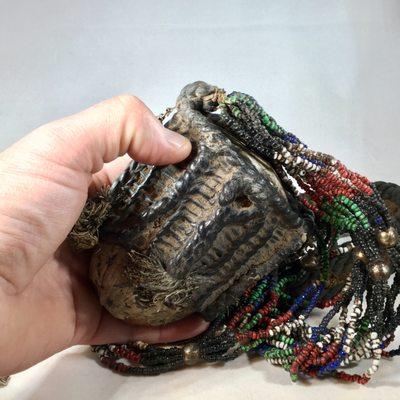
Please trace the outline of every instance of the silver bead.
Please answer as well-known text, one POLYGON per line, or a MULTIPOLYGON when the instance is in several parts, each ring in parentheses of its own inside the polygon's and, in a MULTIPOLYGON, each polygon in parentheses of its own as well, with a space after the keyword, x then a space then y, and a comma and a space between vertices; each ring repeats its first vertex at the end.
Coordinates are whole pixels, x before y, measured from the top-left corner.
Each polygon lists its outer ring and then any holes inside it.
POLYGON ((189 344, 184 346, 183 350, 184 358, 185 365, 190 366, 194 365, 199 362, 200 358, 200 351, 198 345, 194 344, 189 344))

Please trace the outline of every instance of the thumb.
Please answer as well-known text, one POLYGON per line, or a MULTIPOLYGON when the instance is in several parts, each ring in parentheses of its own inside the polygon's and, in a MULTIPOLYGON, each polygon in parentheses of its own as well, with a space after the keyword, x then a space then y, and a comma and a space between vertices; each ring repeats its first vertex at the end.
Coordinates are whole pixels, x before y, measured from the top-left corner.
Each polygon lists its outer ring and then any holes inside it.
POLYGON ((120 95, 93 106, 77 114, 55 121, 43 126, 26 137, 20 144, 25 144, 28 151, 34 148, 37 153, 48 159, 56 159, 58 163, 91 173, 98 172, 104 164, 112 161, 118 157, 128 153, 135 161, 153 165, 164 165, 180 161, 189 155, 191 147, 189 140, 179 134, 165 128, 141 100, 131 95, 120 95))
POLYGON ((96 331, 90 337, 86 337, 76 341, 77 344, 90 344, 92 345, 110 343, 124 343, 134 341, 144 341, 148 343, 161 343, 174 342, 188 339, 196 336, 205 331, 209 325, 200 315, 193 314, 178 321, 161 326, 156 327, 150 326, 134 326, 123 321, 116 319, 103 309, 102 316, 96 331))
POLYGON ((33 277, 65 239, 79 216, 86 202, 89 185, 92 181, 92 175, 101 170, 103 165, 127 153, 135 160, 150 164, 166 164, 180 161, 189 154, 191 147, 190 142, 182 136, 164 128, 147 107, 136 96, 122 95, 103 102, 72 116, 42 126, 0 154, 0 284, 5 281, 18 291, 27 285, 33 277))

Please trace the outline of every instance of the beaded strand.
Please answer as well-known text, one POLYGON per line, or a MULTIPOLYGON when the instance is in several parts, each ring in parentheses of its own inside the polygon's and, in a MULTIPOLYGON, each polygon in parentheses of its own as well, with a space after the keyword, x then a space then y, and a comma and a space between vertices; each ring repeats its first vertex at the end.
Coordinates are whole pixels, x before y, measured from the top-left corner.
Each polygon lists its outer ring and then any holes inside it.
MULTIPOLYGON (((213 117, 216 122, 228 130, 230 134, 245 146, 273 164, 285 182, 292 182, 288 187, 304 206, 314 214, 318 223, 328 231, 334 229, 338 235, 348 233, 352 240, 351 248, 357 248, 357 260, 353 268, 366 267, 369 286, 367 290, 369 299, 366 313, 370 322, 370 338, 364 340, 364 347, 356 354, 371 355, 374 359, 373 364, 357 381, 364 384, 378 368, 381 351, 384 321, 383 309, 386 301, 386 318, 388 323, 397 313, 393 308, 393 300, 399 292, 399 285, 393 285, 389 298, 386 282, 392 271, 390 264, 397 270, 399 266, 398 251, 388 251, 386 247, 392 247, 397 241, 397 233, 391 225, 390 217, 386 207, 373 185, 364 177, 347 169, 342 163, 331 156, 311 150, 295 136, 281 128, 257 103, 252 97, 238 92, 233 92, 222 100, 219 106, 220 113, 213 117), (380 239, 386 235, 394 237, 393 243, 386 243, 380 239)), ((360 297, 357 297, 349 319, 346 323, 347 309, 342 309, 338 325, 330 337, 329 357, 334 361, 326 364, 326 357, 322 358, 323 362, 318 374, 334 373, 339 366, 348 364, 350 355, 356 352, 353 341, 356 335, 356 324, 361 315, 360 297), (336 356, 334 358, 332 347, 335 343, 336 356)), ((328 345, 317 341, 319 331, 323 331, 321 327, 313 330, 308 342, 297 346, 295 352, 290 354, 290 370, 292 379, 297 380, 299 370, 314 374, 309 368, 313 363, 308 359, 317 353, 315 347, 322 349, 328 345)), ((331 243, 327 244, 330 254, 340 253, 340 249, 331 243)), ((343 295, 339 294, 334 302, 328 303, 329 306, 343 303, 343 295)), ((351 379, 344 373, 336 373, 340 379, 351 379)), ((297 321, 302 321, 305 315, 300 315, 297 321)), ((349 284, 355 286, 354 279, 349 284)), ((286 364, 280 359, 279 364, 286 364)), ((243 339, 243 334, 238 339, 243 339)))
MULTIPOLYGON (((226 95, 218 89, 215 96, 209 96, 204 105, 204 113, 215 123, 221 126, 232 140, 270 163, 286 188, 302 205, 304 213, 315 223, 316 235, 299 260, 280 267, 276 273, 265 276, 245 292, 240 300, 215 321, 207 332, 194 340, 170 346, 146 346, 135 344, 94 346, 93 350, 99 355, 100 361, 112 369, 129 374, 153 375, 189 365, 196 359, 210 362, 231 360, 244 352, 257 354, 272 364, 284 367, 294 382, 303 376, 320 377, 333 376, 340 380, 366 384, 378 370, 381 358, 400 354, 400 349, 387 350, 400 323, 400 306, 394 306, 400 291, 400 246, 397 233, 386 206, 374 184, 364 177, 347 169, 342 163, 330 155, 311 150, 293 134, 282 128, 251 96, 237 92, 226 95), (330 298, 324 299, 325 291, 337 283, 332 270, 335 260, 352 255, 352 268, 341 290, 330 298), (303 285, 305 259, 313 253, 319 273, 298 294, 297 289, 303 285), (342 370, 363 359, 371 359, 372 365, 361 374, 353 374, 342 370), (327 310, 319 325, 311 326, 307 321, 316 307, 327 310), (345 243, 339 244, 342 237, 349 237, 345 243), (393 283, 389 286, 388 279, 393 274, 393 283), (333 319, 337 314, 338 322, 334 324, 333 319), (295 275, 286 271, 298 271, 295 275)), ((130 179, 131 174, 127 173, 125 179, 130 179)))

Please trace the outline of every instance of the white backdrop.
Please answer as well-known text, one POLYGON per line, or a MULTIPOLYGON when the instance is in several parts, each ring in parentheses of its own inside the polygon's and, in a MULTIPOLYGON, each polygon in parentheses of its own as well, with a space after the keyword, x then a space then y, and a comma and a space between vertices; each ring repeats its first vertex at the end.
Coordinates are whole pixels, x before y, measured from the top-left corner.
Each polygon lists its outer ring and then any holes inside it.
MULTIPOLYGON (((128 92, 138 95, 157 113, 173 103, 182 86, 192 81, 201 79, 230 90, 244 91, 254 96, 282 125, 296 134, 312 147, 333 154, 352 168, 374 179, 390 180, 400 184, 398 150, 400 127, 400 0, 301 1, 210 1, 156 1, 0 0, 0 150, 42 123, 70 114, 112 95, 128 92)), ((77 348, 61 354, 15 377, 9 388, 0 391, 0 399, 36 400, 59 399, 189 399, 254 399, 264 396, 292 399, 377 398, 394 399, 400 380, 397 373, 400 362, 386 362, 374 382, 367 387, 351 386, 331 381, 291 384, 287 374, 262 362, 249 363, 244 357, 223 367, 196 368, 155 378, 125 378, 100 368, 85 349, 77 348)))

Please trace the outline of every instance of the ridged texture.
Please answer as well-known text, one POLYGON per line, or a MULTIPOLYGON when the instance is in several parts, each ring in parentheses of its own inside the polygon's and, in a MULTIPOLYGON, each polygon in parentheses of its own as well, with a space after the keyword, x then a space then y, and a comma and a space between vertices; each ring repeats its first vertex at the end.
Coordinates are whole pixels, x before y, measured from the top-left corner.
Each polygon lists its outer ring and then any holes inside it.
POLYGON ((306 224, 292 208, 276 175, 268 165, 259 161, 231 142, 222 131, 197 109, 202 107, 202 98, 216 89, 203 83, 195 83, 184 88, 177 102, 177 111, 167 126, 190 138, 194 149, 189 159, 179 165, 162 168, 133 164, 123 177, 110 189, 109 200, 113 204, 111 213, 100 231, 100 244, 92 260, 91 274, 102 302, 114 316, 138 323, 162 324, 176 320, 196 311, 211 319, 237 300, 250 283, 276 268, 301 247, 306 238, 306 224))

